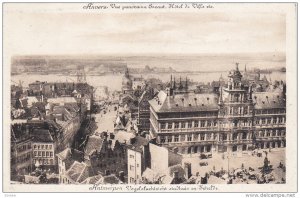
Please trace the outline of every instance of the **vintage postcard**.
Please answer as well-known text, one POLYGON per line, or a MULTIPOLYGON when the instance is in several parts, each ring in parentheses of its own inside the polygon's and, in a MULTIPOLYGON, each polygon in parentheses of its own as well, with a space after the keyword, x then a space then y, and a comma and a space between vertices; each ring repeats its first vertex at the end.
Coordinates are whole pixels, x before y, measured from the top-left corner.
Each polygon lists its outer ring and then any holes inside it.
POLYGON ((297 3, 3 3, 3 192, 16 192, 273 192, 292 193, 297 192, 297 52, 297 3))

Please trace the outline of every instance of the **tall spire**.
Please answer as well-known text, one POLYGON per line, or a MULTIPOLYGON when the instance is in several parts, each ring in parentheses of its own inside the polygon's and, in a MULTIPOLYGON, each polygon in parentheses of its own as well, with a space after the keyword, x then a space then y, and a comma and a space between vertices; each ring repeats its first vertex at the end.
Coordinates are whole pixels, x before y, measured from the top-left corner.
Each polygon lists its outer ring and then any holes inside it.
POLYGON ((171 73, 170 85, 171 89, 172 87, 172 75, 171 73))
POLYGON ((245 64, 245 74, 247 71, 246 65, 248 64, 245 64))

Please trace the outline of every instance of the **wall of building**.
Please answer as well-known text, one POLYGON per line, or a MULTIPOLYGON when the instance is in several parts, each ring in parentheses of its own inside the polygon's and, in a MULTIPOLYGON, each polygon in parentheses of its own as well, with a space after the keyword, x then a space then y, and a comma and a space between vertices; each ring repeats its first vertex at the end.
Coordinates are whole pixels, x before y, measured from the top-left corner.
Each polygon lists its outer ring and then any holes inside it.
MULTIPOLYGON (((167 169, 169 166, 169 153, 167 148, 158 146, 150 143, 149 145, 149 149, 151 162, 151 169, 156 171, 160 173, 162 173, 167 170, 167 169)), ((173 160, 172 161, 173 163, 173 160)))
POLYGON ((129 184, 140 183, 140 182, 142 178, 142 161, 143 161, 142 157, 143 157, 141 152, 140 152, 130 149, 127 150, 128 166, 128 182, 129 184))
POLYGON ((32 145, 33 156, 33 160, 32 162, 34 166, 38 160, 40 165, 44 165, 51 166, 55 165, 55 158, 54 147, 54 143, 48 142, 50 143, 38 142, 34 142, 32 145))

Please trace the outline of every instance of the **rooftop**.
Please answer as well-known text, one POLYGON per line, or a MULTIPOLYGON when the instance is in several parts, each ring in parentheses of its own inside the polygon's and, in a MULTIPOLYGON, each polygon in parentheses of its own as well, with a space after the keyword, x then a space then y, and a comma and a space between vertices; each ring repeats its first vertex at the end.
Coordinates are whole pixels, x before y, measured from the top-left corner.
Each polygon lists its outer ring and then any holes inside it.
POLYGON ((103 144, 103 140, 104 141, 100 136, 92 135, 91 137, 90 135, 87 141, 87 143, 85 147, 85 153, 89 155, 90 155, 95 151, 100 152, 103 144))
POLYGON ((156 97, 149 101, 150 104, 156 112, 184 112, 205 111, 214 111, 218 110, 218 98, 216 94, 200 94, 192 93, 176 94, 172 96, 168 96, 165 91, 160 91, 156 97))
POLYGON ((281 108, 285 108, 286 106, 285 100, 282 94, 277 92, 257 92, 253 94, 253 101, 255 104, 255 109, 264 109, 281 108))
POLYGON ((56 98, 48 98, 47 101, 49 103, 77 103, 76 99, 73 97, 58 97, 56 98))
POLYGON ((31 134, 32 137, 34 142, 53 142, 53 139, 49 131, 50 130, 42 129, 34 129, 31 134))
POLYGON ((83 162, 81 162, 75 161, 70 168, 66 173, 67 176, 75 182, 82 182, 89 177, 89 173, 87 165, 83 162))

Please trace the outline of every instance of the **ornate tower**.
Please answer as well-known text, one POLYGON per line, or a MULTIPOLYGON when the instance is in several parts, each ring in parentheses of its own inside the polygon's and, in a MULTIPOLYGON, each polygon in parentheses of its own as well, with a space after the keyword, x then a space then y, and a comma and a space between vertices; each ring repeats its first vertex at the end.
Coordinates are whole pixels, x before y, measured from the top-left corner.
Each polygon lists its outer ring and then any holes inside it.
POLYGON ((242 75, 239 70, 238 63, 236 63, 236 69, 230 72, 228 76, 228 82, 226 86, 220 88, 219 104, 220 108, 219 115, 220 119, 219 123, 220 127, 220 146, 223 151, 232 152, 246 150, 252 145, 253 114, 252 91, 252 87, 247 87, 249 86, 243 84, 242 79, 242 75))

